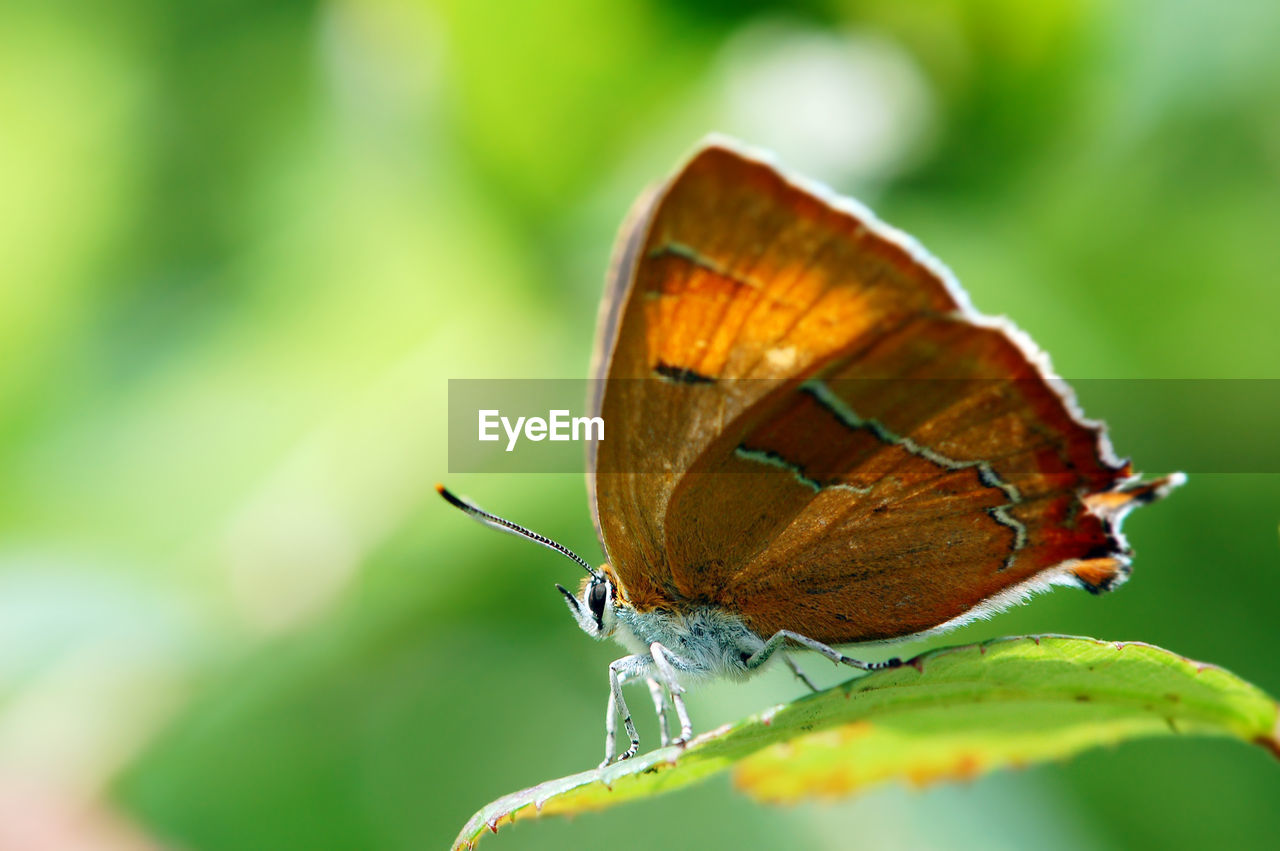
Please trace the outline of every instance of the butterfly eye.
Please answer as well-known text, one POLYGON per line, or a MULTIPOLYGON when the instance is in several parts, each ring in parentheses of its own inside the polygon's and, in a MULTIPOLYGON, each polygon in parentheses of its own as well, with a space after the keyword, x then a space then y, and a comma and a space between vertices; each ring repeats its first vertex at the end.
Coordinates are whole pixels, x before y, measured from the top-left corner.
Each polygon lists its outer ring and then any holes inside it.
POLYGON ((596 582, 591 584, 587 597, 587 603, 597 623, 602 624, 604 611, 608 595, 608 588, 606 582, 596 582))

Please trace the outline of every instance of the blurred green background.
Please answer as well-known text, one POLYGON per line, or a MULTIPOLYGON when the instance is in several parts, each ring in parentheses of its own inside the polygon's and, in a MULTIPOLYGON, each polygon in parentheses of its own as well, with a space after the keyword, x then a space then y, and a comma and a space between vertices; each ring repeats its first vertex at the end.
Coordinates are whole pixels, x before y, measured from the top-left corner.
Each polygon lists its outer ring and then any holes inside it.
MULTIPOLYGON (((583 377, 610 240, 632 198, 713 129, 774 149, 789 166, 863 199, 950 264, 983 311, 1009 314, 1047 349, 1066 377, 1280 378, 1280 6, 1270 0, 1102 2, 815 0, 806 3, 552 0, 283 2, 117 0, 114 4, 9 3, 0 10, 0 848, 387 849, 444 847, 474 809, 503 793, 597 764, 602 746, 607 663, 619 650, 584 639, 551 585, 578 579, 565 560, 469 523, 431 493, 439 480, 597 559, 581 476, 447 476, 445 403, 448 377, 583 377)), ((1144 742, 964 785, 883 789, 841 804, 768 810, 734 794, 723 777, 686 793, 569 821, 521 824, 483 842, 494 849, 587 847, 1166 848, 1269 845, 1280 830, 1280 768, 1261 751, 1222 741, 1144 742)), ((1226 667, 1279 695, 1280 476, 1198 474, 1168 502, 1135 514, 1126 528, 1139 554, 1132 583, 1108 598, 1062 590, 942 641, 1048 631, 1150 641, 1226 667)), ((699 730, 800 693, 781 670, 745 686, 713 685, 690 697, 699 730)), ((1169 411, 1089 410, 1127 424, 1113 440, 1142 467, 1144 445, 1179 427, 1169 411)), ((813 675, 833 683, 840 673, 811 659, 813 675)), ((653 719, 639 711, 640 735, 652 745, 653 719)))

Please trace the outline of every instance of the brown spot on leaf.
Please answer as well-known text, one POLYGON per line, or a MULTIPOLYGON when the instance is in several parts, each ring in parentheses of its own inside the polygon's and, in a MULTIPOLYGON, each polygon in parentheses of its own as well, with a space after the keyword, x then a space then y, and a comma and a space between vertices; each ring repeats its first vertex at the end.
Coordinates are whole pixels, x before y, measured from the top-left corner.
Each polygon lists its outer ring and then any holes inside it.
POLYGON ((959 758, 953 770, 957 779, 966 780, 974 778, 979 774, 981 763, 977 756, 973 754, 962 754, 959 758))
POLYGON ((981 772, 981 762, 975 753, 966 753, 958 756, 954 763, 949 766, 918 768, 908 772, 907 779, 913 785, 919 787, 927 786, 939 781, 948 780, 970 780, 978 776, 981 772))
POLYGON ((1280 740, 1273 736, 1261 736, 1255 738, 1253 742, 1268 750, 1275 758, 1280 759, 1280 740))

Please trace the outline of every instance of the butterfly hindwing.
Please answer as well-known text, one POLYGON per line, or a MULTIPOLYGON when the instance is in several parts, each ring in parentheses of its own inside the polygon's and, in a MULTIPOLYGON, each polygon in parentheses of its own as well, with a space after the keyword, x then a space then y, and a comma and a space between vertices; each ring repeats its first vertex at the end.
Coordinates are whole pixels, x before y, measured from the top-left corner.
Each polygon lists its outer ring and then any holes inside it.
POLYGON ((1112 585, 1127 568, 1127 549, 1118 531, 1118 511, 1132 504, 1123 488, 1132 471, 1105 451, 1099 426, 1077 420, 1065 401, 1002 330, 954 318, 920 318, 846 358, 837 357, 797 385, 782 389, 728 426, 681 480, 667 509, 667 546, 677 589, 686 596, 740 613, 760 635, 788 628, 830 643, 878 640, 931 630, 1013 590, 1064 581, 1098 587, 1099 571, 1110 571, 1112 585), (1087 504, 1081 496, 1093 492, 1112 495, 1112 505, 1087 504), (1086 559, 1092 563, 1087 579, 1072 572, 1086 559), (944 360, 929 353, 940 345, 949 355, 944 360))

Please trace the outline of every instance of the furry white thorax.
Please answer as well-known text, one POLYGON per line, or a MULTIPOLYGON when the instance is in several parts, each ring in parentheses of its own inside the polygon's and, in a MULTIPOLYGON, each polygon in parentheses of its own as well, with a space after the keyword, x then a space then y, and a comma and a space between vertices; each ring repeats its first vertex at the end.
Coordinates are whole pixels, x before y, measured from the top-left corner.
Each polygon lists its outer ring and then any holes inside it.
POLYGON ((746 627, 740 617, 716 608, 702 607, 683 614, 670 611, 658 610, 639 612, 628 606, 616 605, 612 607, 617 627, 612 637, 634 654, 648 654, 653 641, 662 644, 672 655, 671 661, 683 681, 717 678, 745 679, 755 672, 747 668, 745 660, 765 646, 764 640, 746 627))
POLYGON ((756 671, 747 668, 746 660, 765 646, 765 641, 746 626, 740 617, 717 608, 700 607, 684 613, 661 609, 641 612, 616 599, 614 589, 607 579, 600 579, 608 590, 607 602, 597 620, 589 604, 589 586, 576 596, 566 595, 570 610, 582 630, 596 639, 614 638, 631 653, 643 657, 651 657, 651 645, 657 642, 665 648, 682 683, 715 678, 744 679, 756 671))

